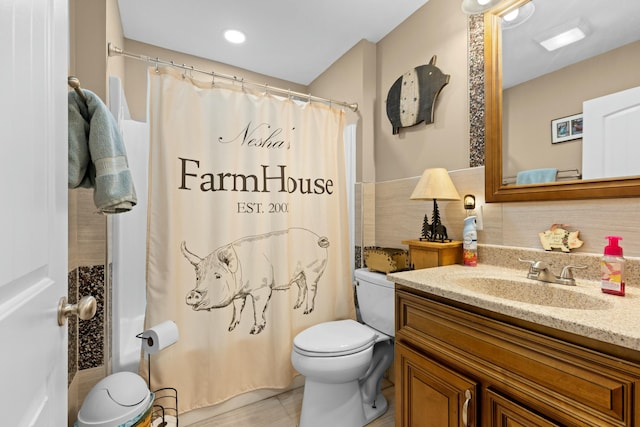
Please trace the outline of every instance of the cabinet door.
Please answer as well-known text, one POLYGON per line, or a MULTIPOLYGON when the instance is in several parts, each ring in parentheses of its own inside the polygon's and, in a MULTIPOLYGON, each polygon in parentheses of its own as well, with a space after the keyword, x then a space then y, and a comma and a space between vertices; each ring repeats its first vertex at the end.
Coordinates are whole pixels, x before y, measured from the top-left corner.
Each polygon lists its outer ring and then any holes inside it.
POLYGON ((396 371, 396 401, 398 405, 396 409, 396 426, 417 427, 468 427, 476 425, 477 403, 477 383, 462 375, 400 343, 396 343, 395 367, 396 371))
POLYGON ((537 414, 507 398, 491 390, 483 391, 489 420, 486 424, 494 427, 559 427, 560 425, 537 414))

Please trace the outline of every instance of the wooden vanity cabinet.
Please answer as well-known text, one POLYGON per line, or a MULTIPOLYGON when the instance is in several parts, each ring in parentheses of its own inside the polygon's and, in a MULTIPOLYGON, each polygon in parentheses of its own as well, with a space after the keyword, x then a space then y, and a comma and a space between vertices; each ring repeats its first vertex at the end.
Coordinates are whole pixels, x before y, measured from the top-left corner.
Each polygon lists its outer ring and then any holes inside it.
POLYGON ((572 340, 561 339, 524 326, 518 321, 511 322, 505 317, 430 295, 396 284, 396 335, 395 360, 396 426, 416 427, 443 426, 505 427, 526 426, 640 426, 640 417, 635 408, 640 406, 640 359, 626 358, 585 347, 572 340))

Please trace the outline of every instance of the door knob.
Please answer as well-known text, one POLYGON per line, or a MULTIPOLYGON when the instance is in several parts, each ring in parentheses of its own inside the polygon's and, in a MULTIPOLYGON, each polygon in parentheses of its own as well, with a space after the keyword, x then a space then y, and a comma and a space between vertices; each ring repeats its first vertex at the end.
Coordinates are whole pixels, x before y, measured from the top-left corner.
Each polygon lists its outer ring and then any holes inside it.
POLYGON ((92 296, 84 296, 79 300, 77 304, 68 304, 66 297, 62 297, 59 302, 58 309, 58 323, 61 327, 65 324, 66 320, 69 316, 75 315, 82 320, 87 320, 93 318, 97 309, 96 299, 92 296))

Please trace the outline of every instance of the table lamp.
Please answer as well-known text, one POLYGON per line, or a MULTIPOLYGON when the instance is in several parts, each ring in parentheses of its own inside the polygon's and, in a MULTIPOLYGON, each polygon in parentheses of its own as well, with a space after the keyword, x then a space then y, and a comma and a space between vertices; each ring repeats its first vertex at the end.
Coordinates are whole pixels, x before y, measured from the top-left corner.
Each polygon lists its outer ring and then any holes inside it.
POLYGON ((432 242, 441 242, 450 241, 446 232, 446 228, 441 222, 437 203, 437 199, 442 200, 460 200, 460 197, 446 169, 442 168, 431 168, 425 170, 422 175, 410 197, 411 200, 433 200, 433 208, 432 221, 430 224, 426 213, 423 222, 421 237, 420 240, 426 240, 432 242))

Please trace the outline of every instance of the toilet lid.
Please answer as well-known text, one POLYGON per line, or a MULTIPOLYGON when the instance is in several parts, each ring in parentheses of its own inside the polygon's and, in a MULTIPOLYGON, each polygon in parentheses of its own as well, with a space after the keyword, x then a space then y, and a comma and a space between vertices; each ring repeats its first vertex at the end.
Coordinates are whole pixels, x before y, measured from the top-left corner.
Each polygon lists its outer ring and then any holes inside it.
POLYGON ((352 354, 363 350, 373 345, 375 342, 377 335, 376 331, 353 320, 347 320, 333 321, 318 324, 307 329, 298 334, 294 339, 294 346, 304 354, 312 353, 318 356, 334 356, 352 354))

